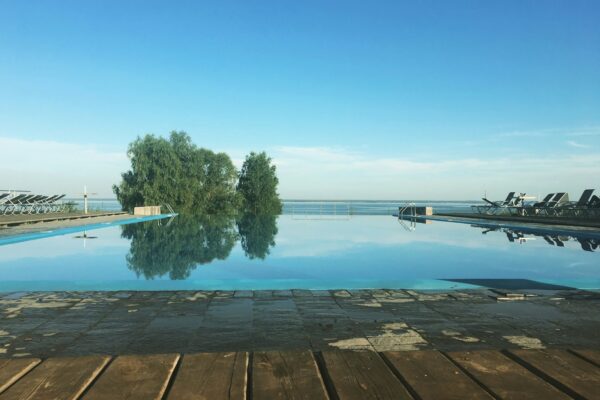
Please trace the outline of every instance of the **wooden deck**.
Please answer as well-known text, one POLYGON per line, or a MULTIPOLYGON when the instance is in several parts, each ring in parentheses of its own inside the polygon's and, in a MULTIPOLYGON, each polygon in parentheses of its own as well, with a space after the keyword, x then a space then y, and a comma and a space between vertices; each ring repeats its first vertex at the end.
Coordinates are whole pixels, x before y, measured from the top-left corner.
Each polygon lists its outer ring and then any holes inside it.
POLYGON ((309 351, 269 352, 228 352, 214 353, 104 356, 98 355, 45 359, 0 359, 0 399, 208 399, 212 400, 227 399, 459 399, 600 399, 600 351, 560 350, 523 350, 458 352, 417 351, 411 352, 332 351, 314 353, 309 351))

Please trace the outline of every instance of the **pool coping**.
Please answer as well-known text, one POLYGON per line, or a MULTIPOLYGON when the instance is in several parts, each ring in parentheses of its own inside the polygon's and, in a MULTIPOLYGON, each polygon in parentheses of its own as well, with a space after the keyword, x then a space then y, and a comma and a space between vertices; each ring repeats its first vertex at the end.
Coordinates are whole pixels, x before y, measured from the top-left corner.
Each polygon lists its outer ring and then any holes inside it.
POLYGON ((130 224, 176 217, 179 214, 160 214, 162 215, 148 216, 132 216, 132 218, 104 222, 92 224, 88 224, 71 227, 59 228, 50 230, 11 235, 0 237, 0 246, 28 241, 80 232, 105 228, 113 226, 127 225, 130 224))

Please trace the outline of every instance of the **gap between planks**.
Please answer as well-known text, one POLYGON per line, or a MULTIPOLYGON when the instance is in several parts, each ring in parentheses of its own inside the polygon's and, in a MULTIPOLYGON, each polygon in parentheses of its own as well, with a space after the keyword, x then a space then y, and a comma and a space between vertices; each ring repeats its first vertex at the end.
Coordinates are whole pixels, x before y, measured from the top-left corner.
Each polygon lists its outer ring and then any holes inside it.
POLYGON ((65 390, 63 398, 76 400, 83 399, 120 398, 127 390, 111 390, 121 383, 125 385, 140 385, 135 379, 137 368, 146 371, 140 375, 149 381, 159 379, 147 392, 140 391, 144 399, 168 400, 186 398, 186 383, 199 396, 194 398, 262 400, 274 394, 283 399, 320 398, 333 400, 355 398, 394 398, 401 390, 406 398, 426 399, 444 392, 445 383, 454 387, 452 382, 457 382, 476 398, 501 398, 510 394, 510 386, 521 382, 532 398, 542 393, 552 393, 554 398, 581 397, 596 398, 594 389, 600 386, 600 352, 592 350, 496 350, 447 353, 429 350, 414 352, 368 352, 336 351, 314 352, 308 350, 281 352, 234 352, 150 355, 106 356, 86 356, 94 366, 85 368, 81 367, 83 357, 61 357, 46 359, 0 359, 0 400, 18 398, 47 398, 39 388, 33 391, 24 389, 28 381, 39 386, 54 378, 65 390), (495 365, 493 361, 483 365, 484 360, 496 360, 501 367, 499 377, 494 378, 482 371, 495 365), (199 391, 190 378, 199 374, 205 377, 203 389, 199 391), (154 367, 145 367, 141 360, 154 360, 154 367), (577 367, 580 375, 569 373, 569 366, 577 367), (66 379, 61 372, 66 370, 74 379, 66 379), (551 360, 558 360, 558 365, 552 365, 551 360), (441 370, 438 363, 447 364, 441 370), (414 363, 414 371, 409 367, 414 363))

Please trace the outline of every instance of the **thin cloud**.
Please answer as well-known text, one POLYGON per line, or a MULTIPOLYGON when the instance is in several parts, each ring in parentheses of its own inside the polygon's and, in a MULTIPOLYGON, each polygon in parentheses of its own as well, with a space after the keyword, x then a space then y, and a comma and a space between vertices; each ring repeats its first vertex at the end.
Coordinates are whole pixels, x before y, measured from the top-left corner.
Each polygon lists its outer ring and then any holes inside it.
POLYGON ((310 148, 286 146, 273 149, 270 152, 277 164, 280 181, 280 192, 284 198, 341 199, 400 199, 405 198, 462 200, 479 198, 484 191, 499 198, 514 190, 540 195, 558 190, 576 193, 589 185, 588 177, 600 173, 600 154, 577 154, 549 153, 542 156, 515 155, 507 157, 441 159, 432 155, 430 160, 424 160, 421 156, 418 160, 407 157, 389 157, 383 158, 370 154, 329 147, 310 148), (556 159, 561 159, 561 169, 556 168, 556 159), (555 187, 559 181, 561 187, 555 187))
POLYGON ((496 137, 504 138, 517 137, 546 137, 557 131, 549 130, 532 130, 530 131, 514 131, 501 133, 496 135, 496 137))
POLYGON ((596 136, 600 136, 600 127, 593 127, 591 128, 585 129, 577 131, 569 132, 566 136, 577 137, 596 136))
MULTIPOLYGON (((589 176, 600 175, 600 153, 590 151, 580 155, 581 143, 572 141, 559 151, 542 155, 532 155, 501 152, 495 157, 448 158, 433 152, 426 156, 400 155, 396 157, 383 157, 363 151, 339 147, 283 146, 266 149, 277 166, 282 197, 301 199, 395 199, 410 198, 459 200, 480 198, 485 189, 491 197, 501 198, 509 191, 526 191, 536 195, 559 190, 577 193, 590 185, 589 176), (561 161, 561 168, 556 168, 556 159, 561 161), (572 148, 573 155, 564 151, 572 148)), ((4 151, 0 168, 0 181, 11 188, 32 190, 43 193, 66 193, 71 196, 81 192, 83 184, 87 184, 89 190, 99 193, 99 197, 113 197, 111 185, 120 181, 120 174, 130 167, 124 149, 112 149, 92 144, 79 144, 0 137, 0 147, 4 151)), ((247 150, 238 149, 230 153, 239 169, 247 150)))
POLYGON ((580 143, 570 140, 566 142, 569 146, 577 148, 590 148, 591 146, 580 143))
POLYGON ((567 128, 552 128, 528 130, 519 130, 504 132, 494 135, 495 138, 526 137, 536 138, 549 137, 566 137, 589 136, 596 136, 600 135, 600 126, 583 126, 585 127, 567 128))
POLYGON ((583 126, 585 127, 569 128, 554 128, 523 130, 515 130, 486 135, 478 139, 474 139, 466 140, 462 142, 463 145, 472 147, 479 146, 485 146, 509 139, 532 139, 532 140, 545 138, 549 140, 562 140, 573 137, 600 136, 600 126, 583 126))
POLYGON ((289 146, 280 146, 273 149, 280 154, 289 157, 297 157, 305 159, 314 159, 334 161, 351 161, 361 156, 358 153, 347 150, 343 148, 321 147, 311 147, 289 146))

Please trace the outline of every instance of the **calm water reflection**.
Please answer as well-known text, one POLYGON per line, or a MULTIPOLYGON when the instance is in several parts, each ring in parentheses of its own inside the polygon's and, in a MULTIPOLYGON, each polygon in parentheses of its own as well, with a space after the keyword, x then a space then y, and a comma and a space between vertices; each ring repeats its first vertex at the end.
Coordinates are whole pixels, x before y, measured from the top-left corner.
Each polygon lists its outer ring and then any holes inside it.
POLYGON ((275 238, 278 232, 277 225, 277 216, 273 215, 262 215, 246 214, 237 220, 237 226, 242 248, 246 256, 250 259, 265 259, 270 253, 270 248, 276 245, 275 238))
POLYGON ((579 245, 581 250, 589 252, 594 252, 598 250, 600 245, 600 233, 588 232, 575 233, 571 232, 563 232, 550 230, 527 228, 511 228, 495 226, 491 226, 471 225, 472 227, 481 229, 481 233, 485 235, 491 232, 503 234, 509 242, 517 244, 525 244, 528 242, 538 240, 544 243, 552 246, 563 247, 567 244, 575 243, 579 245))
POLYGON ((172 221, 164 220, 121 226, 112 226, 87 232, 98 238, 93 240, 74 239, 77 233, 0 246, 0 290, 126 290, 220 289, 225 290, 309 288, 317 289, 389 287, 400 288, 443 289, 476 279, 525 279, 583 288, 600 288, 598 236, 484 225, 474 226, 436 221, 428 224, 415 224, 413 231, 391 216, 362 216, 319 220, 287 215, 277 217, 245 215, 237 218, 179 216, 172 221))
POLYGON ((228 258, 238 239, 246 256, 250 259, 263 259, 268 256, 271 247, 275 246, 275 237, 277 233, 277 216, 247 214, 236 218, 228 216, 204 216, 182 215, 170 221, 153 221, 122 226, 122 237, 131 240, 130 250, 126 257, 127 266, 139 276, 151 279, 168 274, 170 279, 179 280, 188 278, 192 270, 201 265, 228 258))

